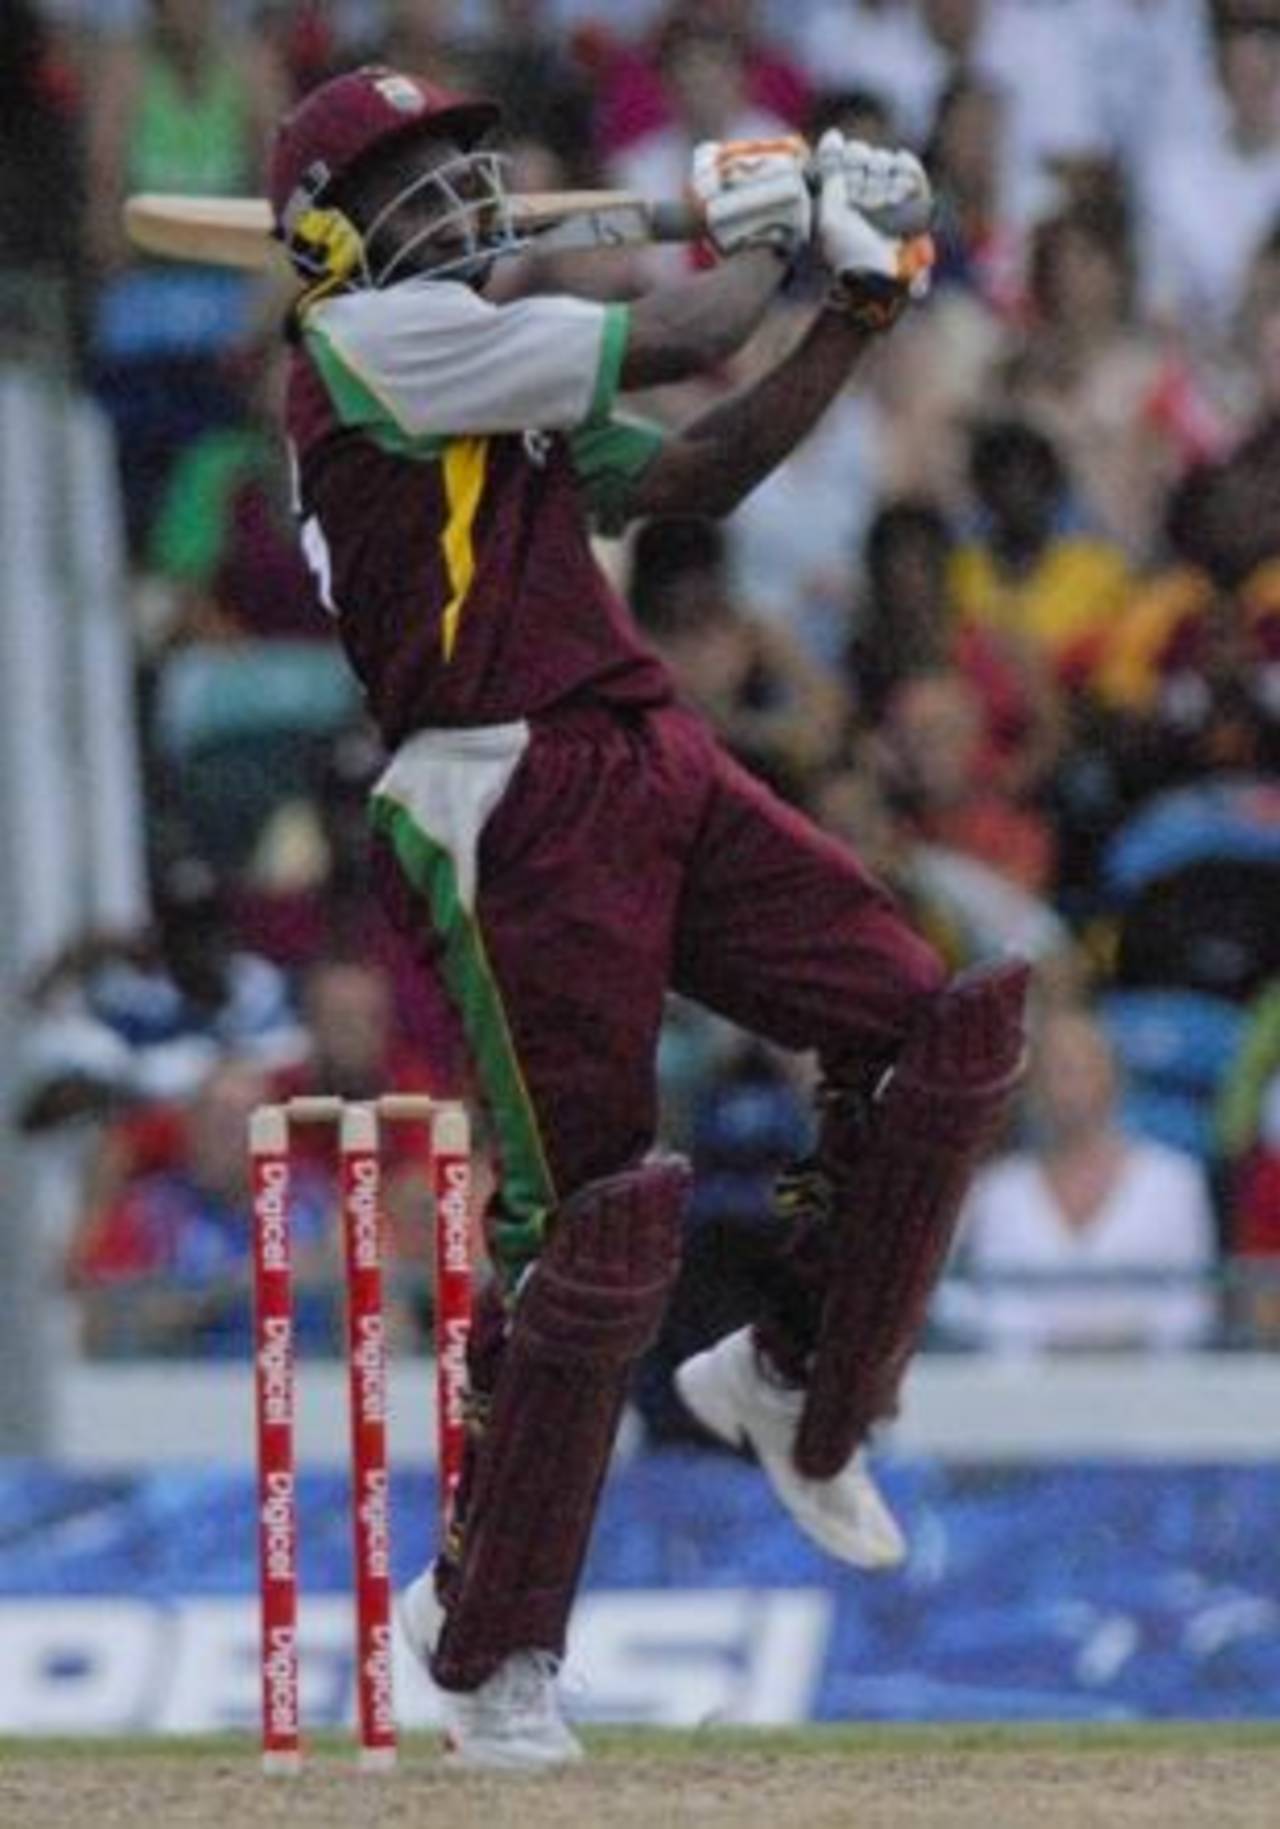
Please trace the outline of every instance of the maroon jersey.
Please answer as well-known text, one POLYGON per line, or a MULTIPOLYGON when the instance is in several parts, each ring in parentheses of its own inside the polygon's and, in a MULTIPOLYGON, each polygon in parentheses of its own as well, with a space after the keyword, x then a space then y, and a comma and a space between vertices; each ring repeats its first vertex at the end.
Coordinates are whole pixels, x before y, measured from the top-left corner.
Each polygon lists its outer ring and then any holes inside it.
POLYGON ((393 748, 415 729, 501 724, 571 701, 651 705, 672 697, 671 678, 638 633, 592 555, 590 531, 616 529, 619 485, 650 461, 660 440, 655 432, 610 417, 627 331, 626 307, 549 297, 496 308, 459 283, 418 279, 383 291, 348 294, 315 306, 305 319, 290 378, 286 419, 296 461, 304 547, 386 743, 393 748))

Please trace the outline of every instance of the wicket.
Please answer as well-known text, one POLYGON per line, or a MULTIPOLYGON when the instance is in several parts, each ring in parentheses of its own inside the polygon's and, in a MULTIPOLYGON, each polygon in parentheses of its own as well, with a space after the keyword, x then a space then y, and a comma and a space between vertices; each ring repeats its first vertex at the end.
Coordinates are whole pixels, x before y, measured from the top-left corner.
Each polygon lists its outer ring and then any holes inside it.
POLYGON ((434 1220, 436 1393, 441 1541, 447 1529, 461 1472, 472 1281, 470 1232, 471 1148, 469 1117, 463 1104, 412 1094, 389 1094, 365 1103, 321 1095, 258 1107, 250 1122, 254 1246, 256 1431, 258 1474, 263 1770, 291 1774, 301 1768, 299 1672, 293 1273, 289 1202, 291 1124, 337 1125, 346 1301, 346 1341, 350 1412, 359 1758, 362 1769, 389 1770, 396 1761, 396 1733, 391 1671, 392 1653, 389 1476, 387 1445, 387 1358, 383 1294, 381 1124, 402 1121, 428 1125, 434 1220))

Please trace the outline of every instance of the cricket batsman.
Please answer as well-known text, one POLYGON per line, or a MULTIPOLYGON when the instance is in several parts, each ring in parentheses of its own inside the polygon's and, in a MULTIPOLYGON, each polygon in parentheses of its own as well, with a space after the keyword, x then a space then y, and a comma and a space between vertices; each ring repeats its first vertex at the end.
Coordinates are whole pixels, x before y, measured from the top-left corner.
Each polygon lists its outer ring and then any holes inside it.
POLYGON ((798 1526, 837 1558, 870 1569, 899 1561, 903 1541, 866 1468, 862 1444, 895 1400, 973 1163, 1002 1121, 1022 1067, 1025 967, 1012 961, 953 980, 854 856, 743 771, 684 704, 593 560, 591 534, 671 511, 724 516, 805 437, 866 352, 928 283, 932 240, 890 233, 885 212, 928 185, 915 157, 825 135, 816 150, 816 200, 807 147, 794 140, 700 145, 689 178, 718 265, 623 305, 564 295, 488 296, 493 274, 520 253, 491 136, 497 110, 406 74, 369 67, 333 79, 306 97, 278 130, 270 182, 276 230, 305 286, 288 325, 293 352, 286 410, 305 551, 391 757, 372 798, 378 888, 459 1011, 500 1159, 488 1240, 498 1276, 481 1302, 470 1365, 474 1422, 455 1525, 442 1556, 402 1596, 402 1625, 445 1698, 450 1756, 468 1766, 535 1770, 582 1756, 557 1702, 557 1666, 631 1367, 653 1339, 678 1269, 689 1169, 655 1153, 657 1040, 666 993, 677 990, 785 1049, 815 1051, 823 1074, 814 1155, 787 1178, 788 1240, 761 1292, 757 1321, 679 1368, 676 1382, 692 1412, 723 1439, 752 1447, 798 1526), (618 395, 708 371, 745 343, 807 246, 829 278, 805 332, 776 368, 671 436, 619 417, 618 395))

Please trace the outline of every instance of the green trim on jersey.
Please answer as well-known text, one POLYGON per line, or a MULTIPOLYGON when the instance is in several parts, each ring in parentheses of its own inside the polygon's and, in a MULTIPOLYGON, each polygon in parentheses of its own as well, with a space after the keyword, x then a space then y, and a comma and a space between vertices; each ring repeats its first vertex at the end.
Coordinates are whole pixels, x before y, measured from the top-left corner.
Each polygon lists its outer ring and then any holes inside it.
POLYGON ((596 382, 584 426, 594 426, 609 419, 620 387, 621 371, 630 335, 630 306, 617 302, 606 305, 596 382))
POLYGON ((392 407, 365 378, 319 323, 309 321, 303 328, 304 343, 313 358, 340 422, 346 427, 364 432, 374 444, 390 455, 425 461, 437 460, 450 440, 439 434, 413 434, 402 424, 392 407))
POLYGON ((370 804, 373 828, 388 842, 404 875, 427 904, 433 929, 443 942, 443 976, 460 1014, 499 1141, 503 1214, 492 1233, 499 1269, 511 1287, 540 1252, 556 1196, 531 1097, 524 1082, 499 989, 490 967, 478 919, 462 902, 454 858, 448 849, 422 830, 407 807, 389 795, 374 794, 370 804))
POLYGON ((646 470, 664 444, 666 436, 658 427, 641 421, 615 418, 598 425, 585 426, 569 435, 570 454, 592 524, 598 533, 611 537, 621 534, 631 516, 629 501, 631 485, 646 470))
MULTIPOLYGON (((303 340, 314 360, 341 425, 361 431, 388 454, 423 461, 440 459, 451 437, 441 433, 415 434, 407 428, 391 404, 319 321, 309 318, 303 325, 303 340)), ((599 429, 607 425, 618 391, 630 330, 630 307, 617 302, 605 306, 595 386, 582 429, 599 429)))

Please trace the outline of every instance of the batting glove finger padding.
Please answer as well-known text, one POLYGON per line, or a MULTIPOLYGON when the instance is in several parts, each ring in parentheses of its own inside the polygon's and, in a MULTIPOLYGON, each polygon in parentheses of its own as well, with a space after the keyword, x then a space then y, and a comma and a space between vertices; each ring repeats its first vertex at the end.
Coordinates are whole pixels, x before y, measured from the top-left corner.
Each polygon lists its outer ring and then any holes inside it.
POLYGON ((798 135, 784 138, 701 143, 694 151, 689 189, 702 214, 708 238, 721 256, 752 246, 769 246, 788 256, 808 240, 812 230, 813 206, 806 178, 808 147, 798 135))
POLYGON ((910 300, 926 296, 936 252, 929 233, 900 234, 885 226, 896 218, 924 225, 932 207, 928 180, 913 154, 889 152, 846 140, 833 129, 818 144, 816 162, 819 177, 818 242, 824 260, 836 282, 832 301, 872 331, 887 328, 910 300))
POLYGON ((816 149, 815 164, 820 182, 838 173, 844 177, 846 203, 873 219, 884 232, 905 235, 923 232, 931 225, 933 202, 931 183, 918 157, 905 149, 892 150, 845 138, 837 129, 825 132, 816 149))

